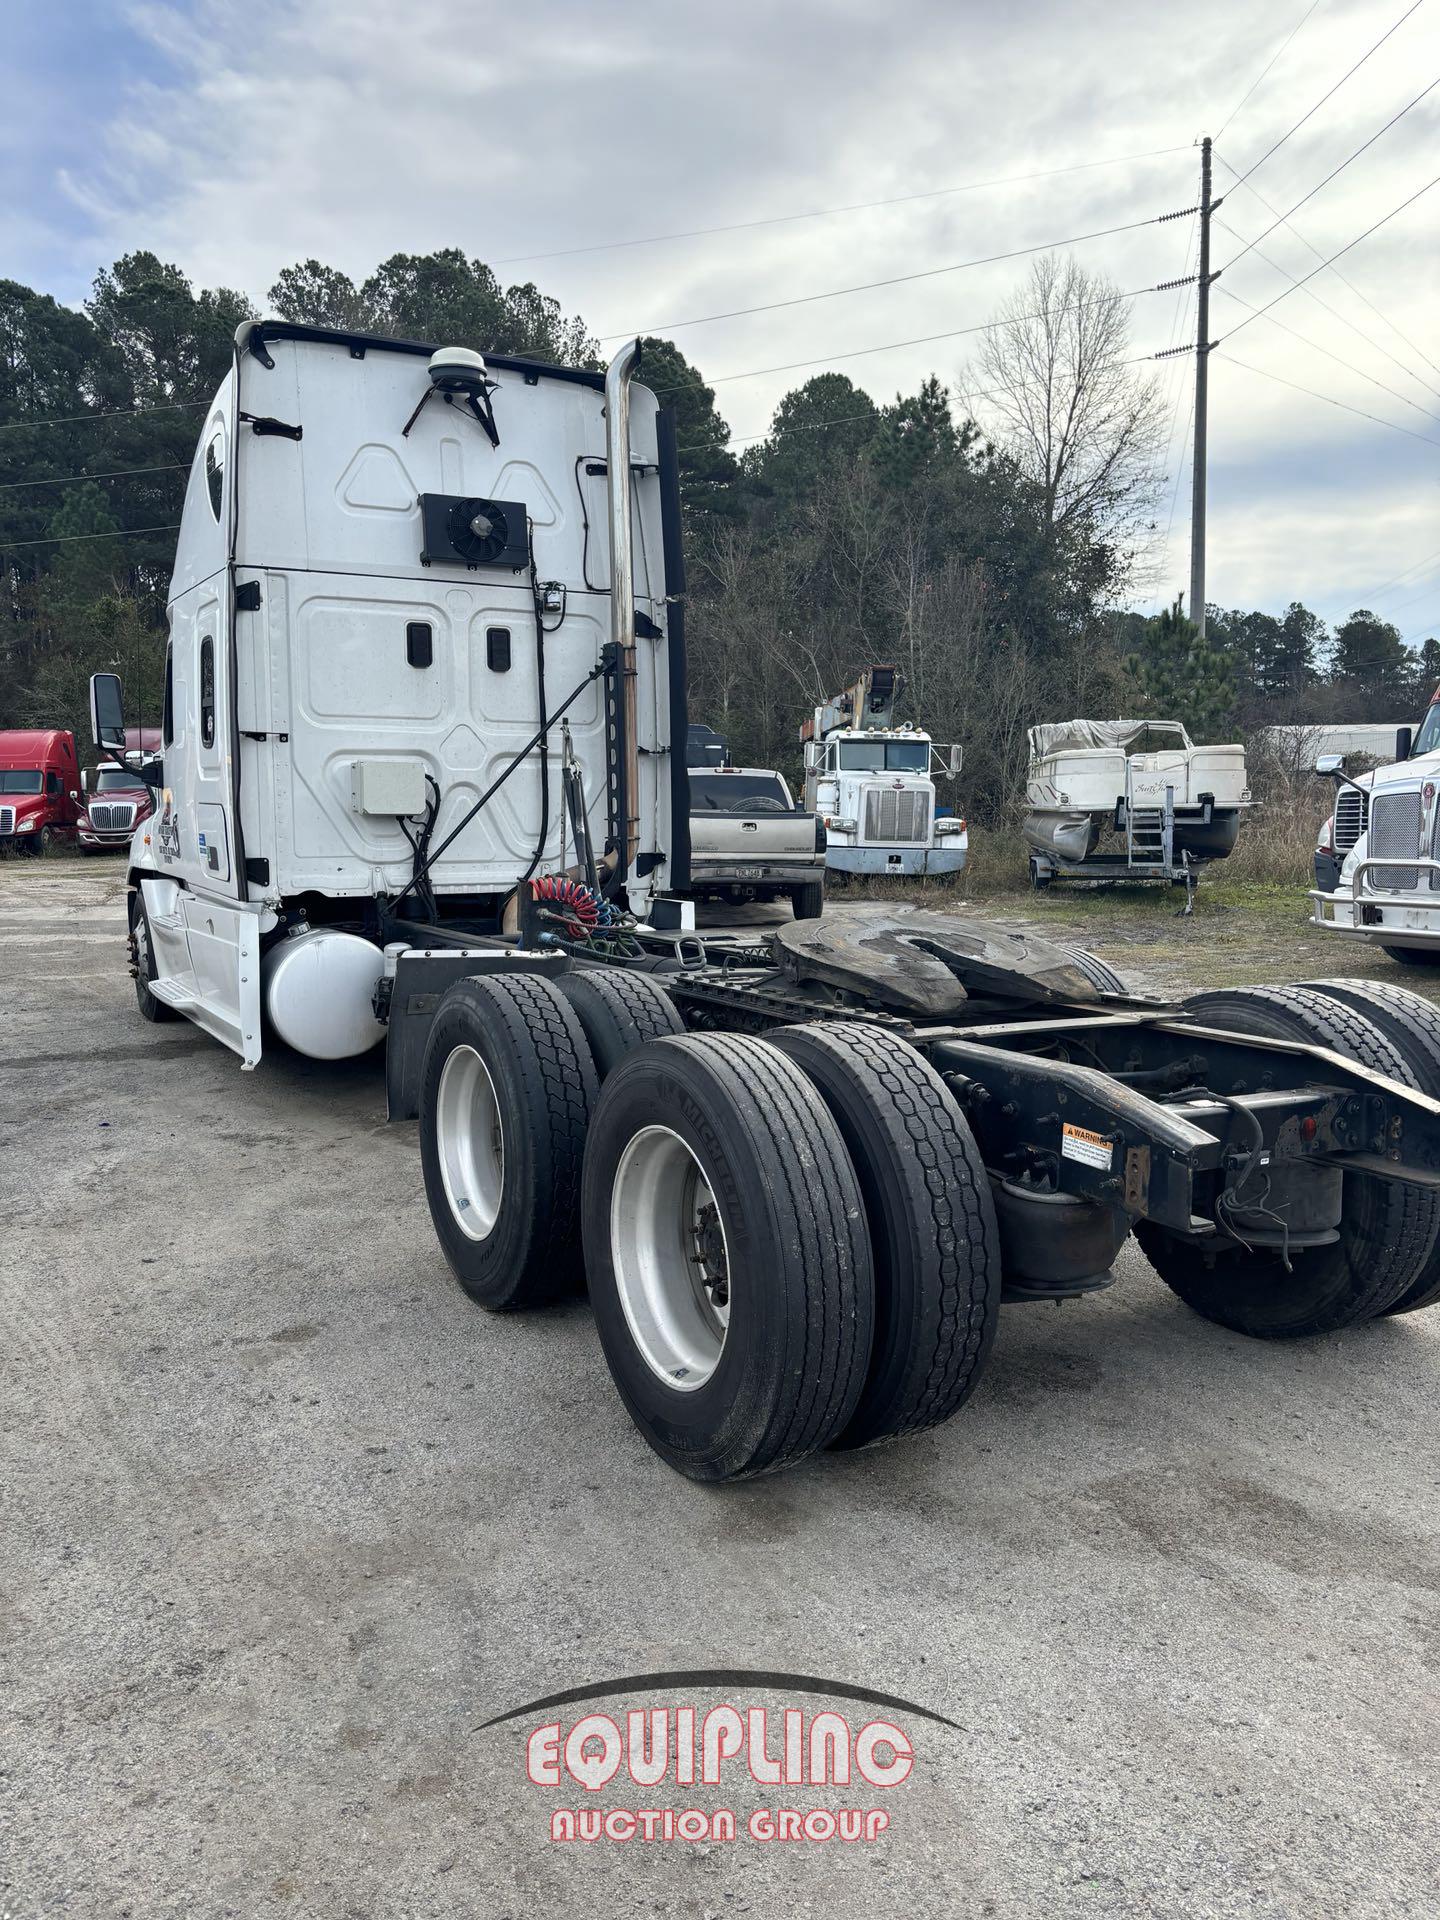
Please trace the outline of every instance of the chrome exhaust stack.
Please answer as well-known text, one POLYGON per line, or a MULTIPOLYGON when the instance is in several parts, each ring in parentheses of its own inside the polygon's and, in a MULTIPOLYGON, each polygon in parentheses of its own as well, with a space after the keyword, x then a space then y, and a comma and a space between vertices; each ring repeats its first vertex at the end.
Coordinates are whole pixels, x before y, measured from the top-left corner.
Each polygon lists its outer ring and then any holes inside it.
POLYGON ((620 851, 627 878, 632 878, 638 842, 638 796, 639 762, 637 742, 635 624, 630 466, 630 382, 642 358, 639 338, 627 342, 617 353, 606 370, 605 391, 607 487, 611 558, 610 637, 615 647, 622 680, 621 695, 624 731, 624 791, 621 810, 624 817, 624 843, 620 851))

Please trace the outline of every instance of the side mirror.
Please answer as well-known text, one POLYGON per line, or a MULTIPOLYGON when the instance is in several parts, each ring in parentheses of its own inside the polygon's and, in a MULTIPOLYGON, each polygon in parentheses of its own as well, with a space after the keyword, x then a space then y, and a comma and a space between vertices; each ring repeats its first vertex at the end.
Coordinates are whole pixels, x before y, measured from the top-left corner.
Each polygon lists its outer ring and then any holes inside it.
POLYGON ((1395 761, 1400 762, 1407 760, 1410 756, 1412 748, 1414 735, 1412 727, 1406 726, 1397 729, 1395 749, 1395 761))
POLYGON ((88 794, 89 790, 89 769, 82 769, 80 776, 80 785, 82 793, 88 794))
POLYGON ((121 677, 113 673, 99 673, 92 676, 90 682, 90 702, 92 737, 95 746, 116 756, 123 764, 125 749, 121 677))
POLYGON ((68 796, 71 801, 77 805, 81 805, 81 793, 75 789, 71 789, 68 796))
POLYGON ((1314 770, 1317 776, 1332 777, 1343 773, 1344 765, 1344 756, 1340 754, 1327 754, 1317 758, 1314 770))
POLYGON ((950 749, 948 770, 951 777, 957 777, 963 769, 963 747, 959 745, 952 745, 950 749))
POLYGON ((806 741, 803 748, 803 762, 806 772, 813 772, 817 766, 818 752, 818 743, 814 741, 806 741))

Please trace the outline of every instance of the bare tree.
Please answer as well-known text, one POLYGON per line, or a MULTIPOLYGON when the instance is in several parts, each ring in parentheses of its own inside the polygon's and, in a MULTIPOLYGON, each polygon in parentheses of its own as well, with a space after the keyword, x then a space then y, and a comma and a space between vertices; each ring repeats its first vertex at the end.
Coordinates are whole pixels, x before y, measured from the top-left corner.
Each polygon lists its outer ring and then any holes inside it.
POLYGON ((1145 522, 1156 498, 1164 423, 1159 384, 1128 367, 1128 311, 1122 296, 1105 277, 1086 272, 1072 257, 1046 255, 1034 263, 1028 280, 998 311, 1001 324, 985 335, 975 366, 974 388, 988 395, 977 414, 1041 490, 1047 522, 1056 536, 1081 522, 1126 551, 1145 522))

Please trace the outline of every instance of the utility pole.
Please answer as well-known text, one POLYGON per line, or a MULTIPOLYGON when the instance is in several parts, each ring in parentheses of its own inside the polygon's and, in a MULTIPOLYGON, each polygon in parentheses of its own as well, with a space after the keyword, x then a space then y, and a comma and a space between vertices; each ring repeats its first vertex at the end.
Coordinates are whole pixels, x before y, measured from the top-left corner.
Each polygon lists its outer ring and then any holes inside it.
POLYGON ((1199 260, 1197 311, 1193 461, 1190 595, 1189 610, 1202 638, 1206 630, 1205 601, 1208 356, 1213 343, 1209 339, 1209 289, 1213 277, 1210 271, 1210 218, 1219 201, 1212 202, 1212 141, 1208 135, 1202 141, 1199 260))

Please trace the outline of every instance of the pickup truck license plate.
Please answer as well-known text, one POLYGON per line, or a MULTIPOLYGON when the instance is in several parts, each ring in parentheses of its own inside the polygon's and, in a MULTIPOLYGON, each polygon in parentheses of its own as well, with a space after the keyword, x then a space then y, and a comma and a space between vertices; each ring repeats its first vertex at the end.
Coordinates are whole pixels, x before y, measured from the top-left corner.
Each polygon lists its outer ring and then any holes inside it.
POLYGON ((757 880, 762 877, 763 869, 759 866, 737 866, 736 871, 739 878, 747 880, 757 880))

